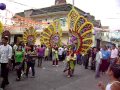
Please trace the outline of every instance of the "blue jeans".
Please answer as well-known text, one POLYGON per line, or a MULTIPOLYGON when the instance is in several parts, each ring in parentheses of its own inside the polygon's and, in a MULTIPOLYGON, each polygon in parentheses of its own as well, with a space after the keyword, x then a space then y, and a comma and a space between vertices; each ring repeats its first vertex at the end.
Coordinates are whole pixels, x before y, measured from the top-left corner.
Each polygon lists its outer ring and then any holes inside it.
POLYGON ((32 71, 32 76, 35 76, 35 67, 34 69, 35 63, 33 62, 27 62, 27 64, 26 75, 28 78, 28 75, 30 67, 31 67, 32 71))

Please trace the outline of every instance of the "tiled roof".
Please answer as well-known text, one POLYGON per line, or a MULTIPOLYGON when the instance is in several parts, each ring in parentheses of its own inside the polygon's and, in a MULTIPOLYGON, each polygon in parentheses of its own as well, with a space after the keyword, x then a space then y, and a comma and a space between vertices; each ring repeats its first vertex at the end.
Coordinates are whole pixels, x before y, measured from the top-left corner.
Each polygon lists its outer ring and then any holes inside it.
POLYGON ((24 12, 20 12, 15 14, 18 15, 22 17, 25 17, 24 12))
MULTIPOLYGON (((70 11, 72 9, 72 5, 70 4, 64 4, 60 5, 56 5, 49 7, 38 9, 30 9, 32 10, 32 14, 30 16, 38 15, 41 14, 50 13, 64 11, 70 11)), ((24 17, 24 15, 25 17, 24 12, 19 12, 21 13, 16 13, 16 14, 24 17)), ((76 7, 75 7, 80 13, 84 14, 85 12, 81 10, 76 7)))
MULTIPOLYGON (((38 9, 31 9, 29 10, 33 12, 29 15, 31 16, 43 14, 52 13, 56 12, 65 11, 67 12, 68 10, 68 12, 72 9, 72 5, 70 4, 63 4, 59 5, 56 5, 44 8, 38 9)), ((90 19, 89 21, 92 22, 97 28, 99 25, 99 21, 98 23, 95 19, 91 18, 90 19)), ((85 15, 87 13, 83 11, 76 7, 75 8, 81 15, 85 15)), ((16 15, 21 15, 19 16, 25 17, 25 16, 24 12, 19 12, 21 13, 16 13, 16 15)), ((89 14, 91 17, 95 17, 93 16, 92 16, 89 14)), ((28 9, 27 11, 29 11, 28 9)))
MULTIPOLYGON (((72 5, 70 4, 64 4, 62 5, 57 5, 53 6, 40 9, 33 10, 32 14, 31 15, 31 16, 41 14, 49 13, 63 11, 70 11, 72 9, 72 5)), ((81 12, 86 13, 81 10, 77 8, 75 8, 81 12)))

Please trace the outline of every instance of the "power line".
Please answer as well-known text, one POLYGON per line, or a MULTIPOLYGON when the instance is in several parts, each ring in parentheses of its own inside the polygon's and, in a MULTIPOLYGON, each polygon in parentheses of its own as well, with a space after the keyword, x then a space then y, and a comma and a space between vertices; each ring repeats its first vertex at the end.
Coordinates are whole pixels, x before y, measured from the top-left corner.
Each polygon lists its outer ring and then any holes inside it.
MULTIPOLYGON (((37 9, 37 8, 30 6, 27 5, 22 3, 17 2, 13 0, 6 0, 6 1, 18 4, 24 6, 29 7, 33 9, 37 9)), ((40 11, 46 12, 48 11, 42 10, 40 11)))
POLYGON ((13 0, 6 0, 6 1, 18 4, 24 6, 29 7, 35 9, 37 9, 35 7, 29 6, 25 4, 17 2, 13 0))

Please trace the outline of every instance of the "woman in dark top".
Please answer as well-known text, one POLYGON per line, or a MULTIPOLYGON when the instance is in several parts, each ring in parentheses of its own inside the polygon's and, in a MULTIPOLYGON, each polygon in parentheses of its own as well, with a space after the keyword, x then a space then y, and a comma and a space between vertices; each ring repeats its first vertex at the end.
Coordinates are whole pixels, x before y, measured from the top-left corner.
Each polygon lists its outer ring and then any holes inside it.
POLYGON ((95 70, 95 64, 96 52, 96 47, 93 47, 92 54, 92 61, 91 66, 91 70, 95 70))
POLYGON ((30 46, 30 48, 26 53, 26 58, 27 66, 26 73, 26 77, 28 77, 28 75, 30 67, 31 67, 32 71, 32 77, 35 77, 35 70, 34 65, 35 67, 35 61, 36 53, 33 46, 30 46))

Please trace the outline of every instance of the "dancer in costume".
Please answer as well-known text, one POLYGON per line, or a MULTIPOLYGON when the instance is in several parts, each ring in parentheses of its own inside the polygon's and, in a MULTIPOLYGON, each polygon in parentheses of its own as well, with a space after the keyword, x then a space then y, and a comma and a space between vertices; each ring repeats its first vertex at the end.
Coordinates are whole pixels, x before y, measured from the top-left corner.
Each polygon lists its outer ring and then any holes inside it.
POLYGON ((47 46, 45 47, 52 48, 52 55, 53 65, 59 65, 58 64, 58 52, 57 48, 61 46, 61 40, 62 32, 61 25, 59 20, 55 20, 53 23, 43 30, 43 31, 40 36, 40 39, 41 43, 45 44, 47 46), (56 64, 55 63, 56 61, 56 64))
POLYGON ((70 53, 67 54, 69 54, 66 59, 67 62, 66 67, 64 71, 64 72, 68 71, 68 77, 72 77, 74 75, 74 71, 76 63, 76 59, 77 59, 76 55, 73 49, 72 50, 71 48, 70 53))
POLYGON ((73 48, 72 49, 71 51, 73 52, 68 56, 67 61, 68 59, 68 67, 69 65, 68 73, 68 77, 71 77, 73 74, 75 66, 75 62, 74 62, 76 59, 76 54, 83 54, 85 55, 90 48, 92 44, 93 40, 92 37, 93 33, 92 35, 93 24, 87 21, 87 19, 86 19, 77 12, 74 7, 73 7, 69 14, 68 15, 68 25, 70 37, 69 35, 69 42, 68 40, 69 44, 69 47, 73 48))
POLYGON ((31 26, 28 30, 27 28, 23 35, 23 38, 24 44, 34 45, 36 41, 37 34, 36 30, 32 27, 31 26))
POLYGON ((55 48, 52 48, 52 56, 53 66, 58 66, 59 59, 58 58, 58 47, 56 45, 55 48))
POLYGON ((27 66, 26 73, 26 77, 28 77, 28 73, 31 66, 32 72, 32 77, 35 77, 35 67, 34 69, 35 64, 35 60, 37 56, 36 51, 35 49, 34 51, 34 46, 36 39, 37 34, 36 30, 32 27, 28 28, 30 29, 26 29, 25 33, 24 31, 23 40, 25 44, 27 44, 26 48, 25 52, 26 50, 26 60, 27 66))
POLYGON ((59 20, 55 20, 53 23, 43 30, 43 32, 41 32, 40 39, 41 43, 45 44, 47 46, 45 47, 51 48, 55 48, 56 44, 58 47, 62 44, 61 43, 62 29, 61 28, 60 21, 59 20))
POLYGON ((87 19, 82 16, 73 8, 68 15, 68 23, 69 27, 68 25, 70 35, 69 40, 69 42, 70 46, 74 47, 75 53, 77 53, 86 54, 88 50, 89 50, 92 45, 93 41, 93 37, 92 39, 93 35, 92 31, 93 29, 93 24, 87 21, 87 19))

